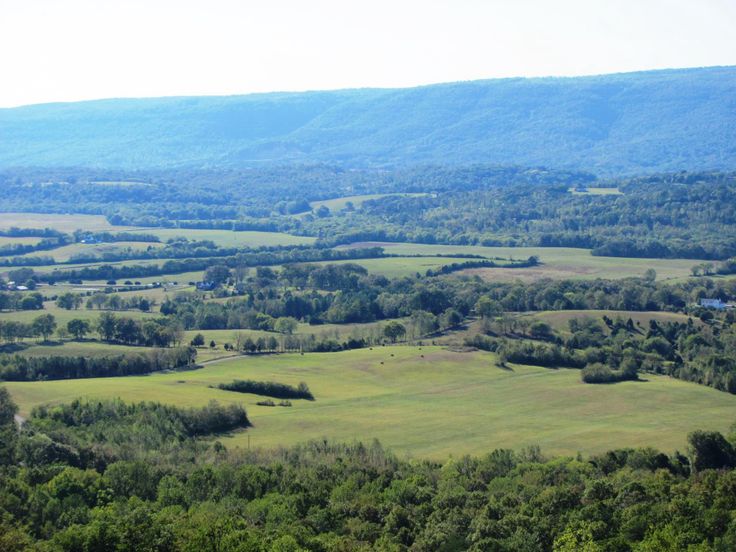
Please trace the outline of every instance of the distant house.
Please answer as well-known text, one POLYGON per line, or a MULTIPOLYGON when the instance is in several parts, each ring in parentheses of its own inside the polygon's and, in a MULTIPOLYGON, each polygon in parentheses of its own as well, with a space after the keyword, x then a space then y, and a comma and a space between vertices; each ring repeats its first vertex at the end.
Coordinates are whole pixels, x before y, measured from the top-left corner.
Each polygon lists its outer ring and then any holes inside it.
POLYGON ((730 306, 719 299, 705 298, 700 298, 700 306, 707 308, 713 308, 718 310, 722 310, 730 306))
POLYGON ((207 281, 196 282, 196 289, 200 291, 210 291, 216 288, 216 284, 215 282, 207 281))

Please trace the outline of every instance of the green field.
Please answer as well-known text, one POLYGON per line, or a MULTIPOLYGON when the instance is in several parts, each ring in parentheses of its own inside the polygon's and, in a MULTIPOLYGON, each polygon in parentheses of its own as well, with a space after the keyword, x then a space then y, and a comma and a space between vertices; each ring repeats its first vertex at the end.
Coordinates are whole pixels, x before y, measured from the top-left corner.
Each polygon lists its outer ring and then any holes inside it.
POLYGON ((495 367, 493 354, 481 352, 457 353, 434 347, 379 347, 340 353, 269 355, 237 358, 214 363, 199 370, 134 377, 6 384, 25 417, 38 404, 66 402, 80 396, 99 398, 117 396, 130 401, 153 400, 182 405, 202 405, 211 399, 245 404, 254 427, 247 432, 237 433, 222 439, 227 446, 246 446, 250 435, 251 446, 270 447, 323 437, 342 441, 378 439, 397 452, 438 459, 465 454, 481 454, 497 447, 520 447, 537 443, 549 454, 596 453, 615 447, 652 446, 669 452, 683 446, 688 432, 698 428, 725 431, 736 417, 736 397, 707 387, 659 376, 646 376, 647 381, 594 386, 581 383, 578 371, 515 366, 512 371, 495 367), (269 408, 254 405, 261 398, 207 387, 238 378, 269 380, 290 384, 306 381, 317 401, 295 401, 292 408, 269 408))
MULTIPOLYGON (((557 331, 567 332, 569 329, 569 321, 573 319, 590 318, 596 319, 602 322, 602 317, 607 316, 612 319, 621 318, 624 320, 631 318, 634 322, 639 324, 643 331, 646 331, 650 320, 655 320, 660 323, 673 322, 687 323, 689 318, 686 314, 662 312, 618 311, 604 310, 571 310, 567 311, 547 311, 532 313, 525 313, 520 316, 528 317, 548 323, 551 327, 557 331)), ((693 321, 697 324, 701 324, 700 319, 694 318, 693 321)))
POLYGON ((164 246, 160 243, 130 242, 113 242, 115 243, 93 244, 88 244, 76 243, 63 246, 52 250, 34 252, 21 256, 26 257, 36 256, 51 257, 57 262, 61 263, 69 261, 71 257, 81 254, 90 255, 101 256, 105 254, 117 253, 123 250, 145 251, 149 248, 159 248, 164 246))
MULTIPOLYGON (((389 321, 383 320, 375 322, 347 324, 330 324, 312 325, 300 323, 294 335, 301 336, 314 335, 318 338, 344 340, 351 336, 357 337, 381 333, 383 326, 389 321)), ((227 343, 232 344, 236 343, 236 334, 241 333, 245 336, 255 339, 262 337, 275 337, 280 340, 284 334, 266 331, 247 329, 211 329, 209 330, 189 330, 184 332, 184 341, 189 342, 196 334, 202 334, 207 344, 214 340, 218 348, 227 343)), ((405 319, 397 319, 398 321, 407 323, 405 319)))
POLYGON ((348 202, 352 202, 355 208, 359 208, 366 201, 392 196, 413 197, 419 197, 429 195, 425 193, 392 193, 390 194, 372 194, 349 196, 312 202, 310 204, 313 210, 315 210, 322 206, 326 206, 330 211, 335 212, 341 211, 345 209, 348 202))
MULTIPOLYGON (((24 228, 51 228, 64 232, 72 232, 78 229, 93 231, 111 231, 154 234, 164 242, 173 237, 185 237, 190 240, 210 240, 222 247, 251 247, 312 244, 317 238, 292 235, 276 232, 242 231, 195 229, 134 227, 111 225, 103 215, 82 215, 23 213, 0 213, 0 229, 6 229, 14 226, 24 228)), ((38 238, 3 238, 15 243, 36 243, 38 238), (31 242, 21 241, 27 239, 36 240, 31 242)), ((105 245, 122 245, 118 243, 105 245)))
POLYGON ((33 340, 28 340, 23 344, 23 348, 15 347, 13 351, 23 356, 71 356, 100 357, 129 353, 144 352, 150 348, 104 343, 96 341, 69 341, 49 343, 37 343, 33 340))
POLYGON ((298 236, 276 232, 241 231, 219 230, 183 229, 171 228, 131 228, 127 231, 137 233, 152 234, 157 236, 164 242, 172 238, 185 237, 191 241, 198 240, 209 240, 222 247, 250 247, 273 246, 306 245, 314 243, 317 239, 312 237, 298 236))
MULTIPOLYGON (((658 280, 689 277, 692 266, 701 261, 686 259, 653 259, 606 257, 593 256, 588 249, 548 247, 494 247, 438 245, 369 242, 364 244, 354 244, 350 247, 381 246, 385 248, 386 253, 400 255, 470 254, 505 258, 524 259, 536 254, 542 262, 541 266, 517 269, 489 268, 469 269, 458 274, 476 274, 488 280, 511 281, 518 279, 525 281, 532 281, 547 277, 555 279, 581 279, 641 277, 648 268, 656 269, 658 280)), ((444 259, 441 264, 448 264, 457 260, 444 259)))
POLYGON ((38 237, 18 237, 0 236, 0 247, 14 244, 31 245, 35 245, 39 243, 42 238, 38 237))
POLYGON ((103 215, 56 214, 34 213, 14 213, 0 213, 0 228, 20 227, 21 228, 52 228, 64 232, 73 232, 74 230, 81 229, 92 231, 102 231, 125 230, 127 227, 112 226, 103 215))
MULTIPOLYGON (((0 312, 0 320, 5 320, 29 323, 38 316, 48 314, 52 314, 56 319, 58 325, 66 324, 69 320, 76 319, 83 319, 95 321, 103 311, 83 308, 68 310, 57 307, 54 302, 48 301, 44 303, 44 309, 40 310, 6 311, 0 312)), ((119 316, 123 316, 136 319, 142 319, 148 317, 156 317, 161 315, 154 312, 144 312, 137 310, 127 310, 123 311, 110 311, 119 316)))
POLYGON ((362 259, 331 261, 321 261, 313 264, 343 264, 348 263, 357 264, 367 269, 370 273, 383 275, 390 278, 409 276, 413 276, 417 273, 424 275, 428 269, 435 270, 443 266, 458 262, 479 260, 470 258, 446 258, 428 256, 430 257, 389 257, 370 259, 362 259))
POLYGON ((623 195, 622 191, 615 187, 589 187, 584 191, 579 191, 574 188, 570 188, 569 191, 574 195, 623 195))

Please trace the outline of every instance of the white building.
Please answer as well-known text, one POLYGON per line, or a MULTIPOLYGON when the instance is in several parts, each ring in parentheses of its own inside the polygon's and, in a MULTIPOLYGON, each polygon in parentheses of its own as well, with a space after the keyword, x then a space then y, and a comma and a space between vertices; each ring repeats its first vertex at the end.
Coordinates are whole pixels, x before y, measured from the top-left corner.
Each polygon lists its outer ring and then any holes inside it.
POLYGON ((719 310, 725 309, 728 305, 719 299, 701 298, 700 301, 700 305, 701 307, 718 309, 719 310))

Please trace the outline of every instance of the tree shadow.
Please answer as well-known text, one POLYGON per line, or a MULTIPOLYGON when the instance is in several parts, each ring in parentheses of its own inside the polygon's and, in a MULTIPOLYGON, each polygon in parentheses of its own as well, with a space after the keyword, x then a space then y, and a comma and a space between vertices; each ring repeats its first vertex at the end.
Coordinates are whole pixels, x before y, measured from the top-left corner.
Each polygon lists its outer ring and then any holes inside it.
POLYGON ((30 347, 30 345, 26 343, 8 343, 0 346, 0 353, 11 354, 20 352, 30 347))

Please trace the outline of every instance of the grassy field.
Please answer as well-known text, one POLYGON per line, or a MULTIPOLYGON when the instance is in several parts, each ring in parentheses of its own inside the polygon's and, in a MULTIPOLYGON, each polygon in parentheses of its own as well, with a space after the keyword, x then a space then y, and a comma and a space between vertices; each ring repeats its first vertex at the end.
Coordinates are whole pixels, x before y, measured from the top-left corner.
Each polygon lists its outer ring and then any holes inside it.
POLYGON ((112 226, 103 215, 54 214, 24 213, 0 213, 0 228, 20 227, 21 228, 52 228, 64 232, 73 232, 74 230, 81 229, 92 231, 103 231, 124 230, 128 227, 122 227, 112 226))
MULTIPOLYGON (((192 272, 174 273, 145 277, 137 277, 126 279, 128 278, 116 280, 118 285, 124 285, 124 282, 129 280, 143 284, 162 283, 174 286, 173 292, 180 291, 184 288, 191 290, 194 289, 193 286, 189 286, 188 282, 194 282, 201 281, 203 276, 203 271, 190 271, 192 272)), ((106 280, 85 280, 83 284, 91 286, 106 286, 106 280)))
POLYGON ((142 352, 150 349, 143 347, 139 347, 104 343, 96 341, 69 341, 45 343, 39 343, 33 340, 28 340, 19 346, 16 343, 13 347, 7 346, 2 347, 3 352, 10 352, 29 357, 38 356, 70 356, 101 357, 129 353, 142 352))
MULTIPOLYGON (((657 312, 623 311, 597 310, 572 310, 568 311, 547 311, 532 313, 527 313, 520 315, 526 317, 546 322, 556 331, 569 332, 569 321, 573 319, 590 318, 596 319, 602 322, 603 316, 607 316, 612 319, 621 318, 624 320, 631 318, 634 322, 639 324, 643 331, 646 331, 650 320, 655 320, 660 323, 673 322, 687 323, 689 316, 679 313, 657 312)), ((700 319, 694 318, 694 323, 701 324, 700 319)))
MULTIPOLYGON (((101 311, 83 308, 68 310, 57 307, 54 302, 48 301, 44 303, 44 310, 4 311, 0 312, 0 320, 7 320, 28 323, 40 315, 51 314, 56 318, 57 325, 65 325, 69 320, 76 319, 84 319, 94 321, 98 318, 101 311)), ((148 317, 156 317, 161 316, 157 313, 153 312, 144 312, 137 310, 131 310, 127 311, 114 311, 114 314, 136 319, 142 319, 148 317)))
MULTIPOLYGON (((489 280, 510 281, 517 279, 524 281, 532 281, 547 277, 557 279, 579 279, 640 277, 649 268, 655 269, 659 280, 688 277, 692 266, 700 261, 688 259, 649 259, 606 257, 593 256, 588 249, 547 247, 496 247, 433 245, 402 243, 372 243, 368 244, 353 244, 353 246, 378 245, 384 247, 387 253, 401 255, 417 254, 424 255, 449 254, 470 254, 505 258, 524 259, 536 254, 542 262, 541 266, 519 269, 489 268, 469 269, 458 274, 478 275, 489 280)), ((454 261, 445 259, 443 265, 454 261)))
POLYGON ((311 202, 310 206, 315 210, 322 206, 325 206, 334 212, 343 211, 346 207, 348 202, 352 202, 356 209, 360 207, 365 201, 379 199, 383 197, 395 196, 412 197, 419 197, 429 195, 425 193, 395 193, 391 194, 371 194, 350 196, 319 201, 311 202))
MULTIPOLYGON (((189 282, 202 281, 203 271, 190 271, 181 273, 171 273, 146 277, 142 277, 122 278, 116 281, 121 285, 127 280, 140 282, 142 284, 147 284, 156 282, 169 283, 177 283, 177 285, 185 285, 189 282)), ((160 260, 145 260, 104 263, 75 264, 61 265, 50 265, 36 266, 30 267, 37 273, 47 274, 59 270, 65 270, 78 269, 86 267, 113 266, 150 265, 159 265, 164 263, 166 259, 160 260)), ((106 280, 85 280, 82 288, 90 286, 95 287, 106 287, 106 280)), ((8 271, 13 270, 14 267, 0 267, 0 276, 7 275, 8 271)), ((51 292, 45 289, 44 292, 51 292)))
POLYGON ((13 244, 31 245, 35 245, 39 243, 42 238, 38 237, 18 237, 0 236, 0 247, 1 247, 13 244))
POLYGON ((71 257, 81 254, 99 256, 108 253, 114 253, 129 249, 135 251, 145 251, 149 248, 159 248, 164 246, 160 243, 128 242, 114 242, 116 243, 94 244, 90 244, 74 243, 51 250, 35 252, 24 255, 22 257, 40 256, 51 257, 57 262, 63 263, 69 261, 71 257))
POLYGON ((549 454, 597 453, 615 447, 652 445, 666 451, 683 450, 687 433, 698 428, 725 431, 735 418, 736 397, 705 387, 660 376, 647 376, 648 381, 595 386, 581 383, 578 371, 515 366, 511 371, 495 367, 493 354, 481 352, 457 353, 434 347, 383 347, 339 353, 240 357, 208 365, 200 370, 134 377, 6 384, 24 416, 36 405, 69 401, 77 397, 120 397, 126 400, 154 400, 181 405, 204 405, 211 399, 244 404, 255 427, 247 432, 236 433, 223 439, 227 446, 246 446, 250 435, 251 446, 268 447, 287 445, 313 438, 348 440, 377 438, 397 452, 439 459, 448 455, 481 454, 497 447, 520 447, 537 443, 549 454), (306 381, 315 396, 315 402, 295 401, 293 408, 271 408, 254 405, 260 397, 208 388, 238 378, 269 380, 290 384, 306 381))
POLYGON ((222 247, 250 247, 273 246, 308 245, 314 243, 317 239, 312 237, 298 236, 276 232, 241 231, 218 230, 182 229, 170 228, 132 228, 127 231, 138 233, 152 234, 158 236, 163 242, 176 237, 185 237, 190 240, 209 240, 222 247))
POLYGON ((392 278, 397 277, 412 276, 419 272, 423 276, 429 268, 434 270, 446 265, 458 262, 477 260, 469 258, 451 258, 433 257, 390 257, 371 259, 360 259, 340 261, 323 261, 313 264, 339 264, 350 263, 357 264, 366 268, 370 273, 383 275, 392 278))
MULTIPOLYGON (((153 234, 159 237, 164 242, 171 238, 183 236, 191 240, 210 240, 223 247, 249 247, 312 244, 317 238, 290 235, 276 232, 265 232, 251 231, 235 232, 227 230, 188 229, 168 228, 158 228, 119 226, 112 226, 104 216, 98 215, 45 214, 33 213, 0 213, 0 229, 6 229, 14 226, 24 228, 51 228, 64 232, 72 232, 78 229, 93 231, 115 231, 153 234)), ((12 238, 13 243, 28 243, 18 241, 24 238, 12 238)))
MULTIPOLYGON (((312 325, 300 323, 294 335, 305 336, 314 335, 320 338, 343 340, 351 336, 362 336, 367 334, 380 333, 387 320, 377 322, 348 324, 332 324, 312 325)), ((196 335, 201 333, 204 337, 207 344, 214 340, 218 348, 227 343, 232 344, 236 343, 236 334, 240 333, 253 339, 273 337, 280 339, 284 335, 274 332, 246 329, 220 329, 216 330, 190 330, 185 332, 184 342, 189 342, 196 335)), ((396 319, 401 322, 406 322, 406 319, 396 319)))
POLYGON ((569 191, 574 195, 623 195, 623 192, 617 188, 613 187, 590 187, 583 191, 579 191, 574 188, 570 188, 569 191))

